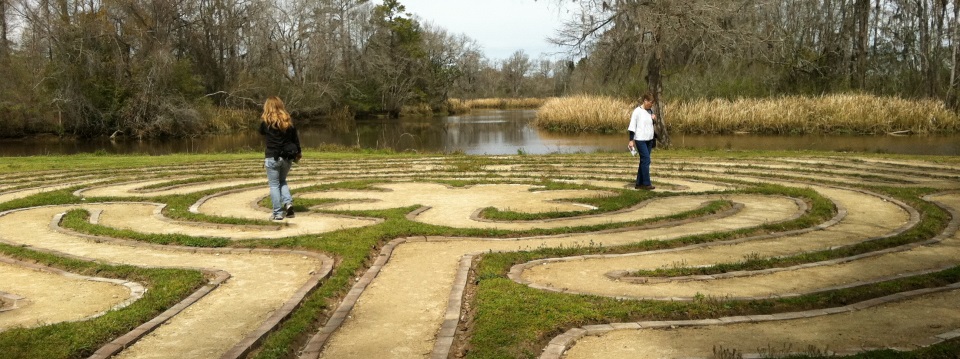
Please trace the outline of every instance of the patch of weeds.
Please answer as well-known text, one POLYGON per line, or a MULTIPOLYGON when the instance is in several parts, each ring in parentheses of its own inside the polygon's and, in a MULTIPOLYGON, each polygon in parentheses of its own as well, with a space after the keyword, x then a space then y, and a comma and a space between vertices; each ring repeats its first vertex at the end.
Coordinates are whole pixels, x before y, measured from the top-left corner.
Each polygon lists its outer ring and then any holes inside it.
POLYGON ((722 346, 714 346, 712 351, 713 357, 711 358, 718 359, 742 359, 744 354, 736 349, 726 348, 722 346))
POLYGON ((467 156, 461 157, 452 157, 446 160, 445 164, 451 168, 451 171, 460 173, 469 172, 482 172, 485 166, 496 164, 495 162, 485 157, 467 156))

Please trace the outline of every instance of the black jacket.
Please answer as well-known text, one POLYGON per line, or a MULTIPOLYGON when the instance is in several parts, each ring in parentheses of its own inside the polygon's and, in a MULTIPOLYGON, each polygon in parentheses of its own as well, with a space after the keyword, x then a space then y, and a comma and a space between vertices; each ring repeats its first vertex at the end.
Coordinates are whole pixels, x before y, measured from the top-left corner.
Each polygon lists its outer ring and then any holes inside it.
POLYGON ((265 144, 265 158, 279 158, 285 145, 294 144, 296 149, 296 153, 300 153, 301 151, 300 143, 297 130, 294 126, 289 127, 285 132, 268 126, 263 122, 261 122, 259 130, 260 134, 264 136, 265 144))

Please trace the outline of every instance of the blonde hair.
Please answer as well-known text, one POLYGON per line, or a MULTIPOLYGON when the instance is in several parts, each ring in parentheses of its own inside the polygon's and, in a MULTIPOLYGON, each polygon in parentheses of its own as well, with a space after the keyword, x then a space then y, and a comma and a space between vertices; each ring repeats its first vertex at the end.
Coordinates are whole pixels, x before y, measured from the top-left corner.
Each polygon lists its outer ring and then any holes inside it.
POLYGON ((263 106, 263 113, 261 117, 262 121, 269 127, 283 131, 285 131, 292 126, 292 121, 290 115, 286 110, 283 101, 278 97, 272 96, 267 98, 263 106))

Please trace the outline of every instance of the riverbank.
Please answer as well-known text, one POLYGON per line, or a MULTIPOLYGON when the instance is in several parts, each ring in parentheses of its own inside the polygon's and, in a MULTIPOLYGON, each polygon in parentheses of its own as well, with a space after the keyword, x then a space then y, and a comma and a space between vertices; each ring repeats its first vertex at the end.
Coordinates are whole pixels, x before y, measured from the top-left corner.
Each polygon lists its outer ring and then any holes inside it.
MULTIPOLYGON (((391 119, 354 120, 334 125, 318 124, 299 126, 302 146, 310 149, 334 152, 344 151, 381 151, 427 153, 460 153, 474 155, 491 155, 613 152, 628 155, 624 147, 625 133, 622 128, 612 133, 565 133, 538 129, 531 124, 537 114, 536 110, 497 110, 479 109, 464 115, 391 119)), ((671 149, 773 150, 805 150, 960 156, 960 133, 902 136, 838 135, 774 135, 740 134, 716 135, 672 133, 671 149)), ((253 129, 241 132, 201 136, 190 138, 163 138, 139 140, 127 138, 110 139, 105 137, 86 139, 71 139, 52 136, 13 140, 0 140, 0 156, 30 156, 86 153, 159 155, 189 153, 217 154, 243 152, 259 152, 262 147, 262 137, 253 129)))
MULTIPOLYGON (((946 108, 942 102, 934 100, 918 100, 855 94, 838 94, 813 97, 791 96, 767 99, 743 99, 729 100, 721 99, 667 102, 663 105, 663 116, 671 134, 752 134, 775 135, 827 135, 938 134, 960 133, 960 115, 946 108)), ((635 103, 623 99, 593 96, 575 96, 548 100, 538 111, 534 125, 551 131, 575 133, 623 133, 635 103)))

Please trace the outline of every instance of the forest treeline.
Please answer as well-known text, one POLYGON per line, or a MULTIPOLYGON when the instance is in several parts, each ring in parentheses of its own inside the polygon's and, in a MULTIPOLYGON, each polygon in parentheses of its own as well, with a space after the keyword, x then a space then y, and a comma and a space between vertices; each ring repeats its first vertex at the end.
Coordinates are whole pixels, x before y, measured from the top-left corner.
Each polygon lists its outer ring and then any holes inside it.
POLYGON ((42 133, 87 137, 117 134, 132 137, 184 136, 241 129, 255 124, 260 102, 267 96, 280 95, 303 121, 323 121, 324 117, 398 116, 408 106, 446 112, 449 99, 550 97, 580 94, 634 97, 648 90, 668 99, 768 97, 853 92, 937 100, 958 109, 958 0, 821 0, 787 1, 725 0, 579 0, 552 40, 570 53, 563 59, 532 58, 521 50, 506 59, 489 60, 469 34, 453 34, 407 12, 401 0, 280 0, 0 0, 0 137, 14 137, 42 133))

